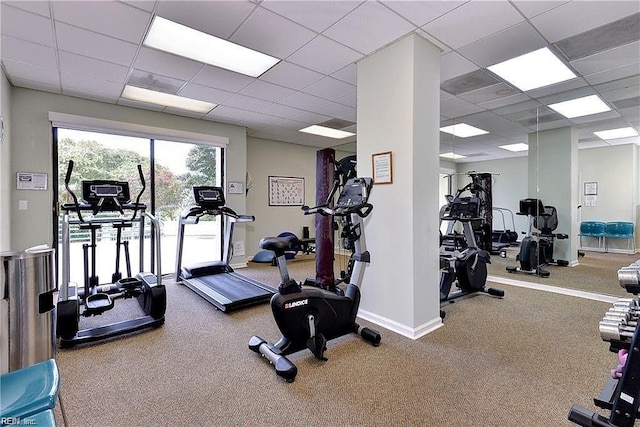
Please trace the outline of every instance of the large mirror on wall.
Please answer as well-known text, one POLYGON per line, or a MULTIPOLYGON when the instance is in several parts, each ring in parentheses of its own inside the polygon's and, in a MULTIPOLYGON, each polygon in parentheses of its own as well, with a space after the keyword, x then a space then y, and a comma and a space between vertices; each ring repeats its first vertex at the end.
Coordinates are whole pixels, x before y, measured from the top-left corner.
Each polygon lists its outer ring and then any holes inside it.
MULTIPOLYGON (((607 223, 629 222, 632 229, 637 227, 639 192, 637 166, 640 162, 640 151, 637 141, 623 144, 596 143, 595 138, 586 138, 587 131, 546 106, 536 103, 527 102, 511 107, 510 118, 522 124, 527 133, 512 138, 520 151, 513 151, 489 160, 482 160, 482 145, 499 145, 491 135, 464 137, 457 131, 462 122, 473 124, 474 114, 441 122, 440 145, 440 177, 445 183, 440 186, 440 201, 447 194, 468 199, 478 197, 480 205, 478 219, 472 222, 474 244, 490 253, 490 261, 487 265, 487 287, 493 286, 492 280, 509 279, 598 294, 624 297, 630 295, 618 282, 618 270, 635 262, 639 257, 634 251, 634 238, 605 238, 597 234, 606 232, 607 223), (585 223, 599 223, 600 231, 592 231, 585 227, 585 223)), ((441 232, 464 234, 461 224, 450 228, 441 220, 441 232)))

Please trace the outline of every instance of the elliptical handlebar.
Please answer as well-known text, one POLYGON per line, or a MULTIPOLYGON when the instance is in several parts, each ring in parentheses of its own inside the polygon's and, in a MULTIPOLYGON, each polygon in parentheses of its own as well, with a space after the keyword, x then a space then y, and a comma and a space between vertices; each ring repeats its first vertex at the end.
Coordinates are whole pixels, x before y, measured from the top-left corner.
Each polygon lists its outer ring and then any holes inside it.
POLYGON ((321 205, 316 207, 311 208, 307 206, 302 206, 302 208, 304 215, 319 214, 323 216, 337 216, 342 217, 354 213, 363 218, 367 217, 371 212, 373 208, 372 204, 366 202, 361 204, 353 206, 332 208, 325 205, 321 205))
POLYGON ((79 203, 76 195, 71 189, 69 185, 74 165, 73 160, 69 160, 68 165, 67 172, 65 178, 65 187, 73 199, 76 212, 77 212, 78 218, 80 222, 84 222, 81 212, 79 203))

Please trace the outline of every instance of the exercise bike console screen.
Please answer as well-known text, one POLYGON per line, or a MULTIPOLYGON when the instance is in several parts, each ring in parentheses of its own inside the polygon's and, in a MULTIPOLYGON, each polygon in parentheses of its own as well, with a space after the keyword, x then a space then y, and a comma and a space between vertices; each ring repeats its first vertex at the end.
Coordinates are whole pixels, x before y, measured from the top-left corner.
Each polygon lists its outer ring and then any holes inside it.
POLYGON ((367 196, 370 184, 362 178, 360 179, 350 179, 346 184, 340 195, 336 204, 336 208, 346 208, 359 206, 367 202, 367 196))
POLYGON ((217 208, 225 205, 225 200, 223 191, 221 187, 205 186, 194 186, 193 188, 195 201, 199 206, 207 208, 217 208))

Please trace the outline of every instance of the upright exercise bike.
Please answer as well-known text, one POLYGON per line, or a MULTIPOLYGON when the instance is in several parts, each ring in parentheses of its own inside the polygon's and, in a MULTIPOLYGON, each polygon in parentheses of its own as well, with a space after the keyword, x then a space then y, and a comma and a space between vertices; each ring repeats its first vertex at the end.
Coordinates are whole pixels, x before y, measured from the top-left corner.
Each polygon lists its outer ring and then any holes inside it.
POLYGON ((275 367, 276 373, 288 382, 293 382, 297 373, 297 367, 285 356, 308 347, 317 359, 323 360, 327 341, 351 333, 358 333, 366 340, 375 346, 379 345, 381 338, 379 333, 366 327, 362 328, 355 322, 361 296, 360 289, 363 277, 365 264, 370 262, 370 255, 366 248, 363 219, 371 213, 373 206, 367 201, 373 184, 371 178, 354 178, 347 181, 333 209, 327 207, 303 208, 306 214, 331 215, 341 217, 350 216, 353 226, 359 230, 359 237, 354 243, 355 251, 351 258, 355 260, 350 282, 344 291, 337 287, 333 291, 314 286, 302 286, 289 277, 285 255, 285 251, 298 242, 295 236, 263 238, 260 242, 261 248, 274 251, 281 276, 279 291, 271 298, 271 306, 276 323, 283 336, 276 344, 271 344, 256 335, 249 340, 249 348, 269 360, 275 367))
POLYGON ((533 274, 545 278, 549 276, 550 272, 544 268, 551 264, 555 264, 559 266, 568 266, 568 261, 564 260, 557 260, 553 258, 554 244, 554 239, 567 239, 569 235, 561 233, 553 233, 558 225, 557 212, 555 207, 551 206, 545 206, 540 199, 530 198, 519 200, 519 210, 518 215, 526 215, 529 219, 529 225, 526 237, 522 240, 519 253, 516 258, 520 265, 518 266, 507 266, 506 270, 511 273, 522 272, 520 273, 533 274), (533 232, 534 228, 540 231, 533 232))

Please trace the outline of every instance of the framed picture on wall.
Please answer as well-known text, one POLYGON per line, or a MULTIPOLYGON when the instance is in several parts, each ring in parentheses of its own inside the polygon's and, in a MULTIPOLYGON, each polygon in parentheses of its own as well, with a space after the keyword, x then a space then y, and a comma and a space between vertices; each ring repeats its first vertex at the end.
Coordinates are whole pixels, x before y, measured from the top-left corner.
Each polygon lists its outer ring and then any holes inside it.
POLYGON ((598 186, 597 182, 585 182, 584 185, 584 195, 597 195, 598 191, 598 186))
POLYGON ((372 154, 372 162, 373 178, 374 184, 392 184, 392 151, 387 152, 377 153, 372 154))
POLYGON ((304 178, 298 177, 269 176, 269 206, 300 206, 304 205, 304 178))

